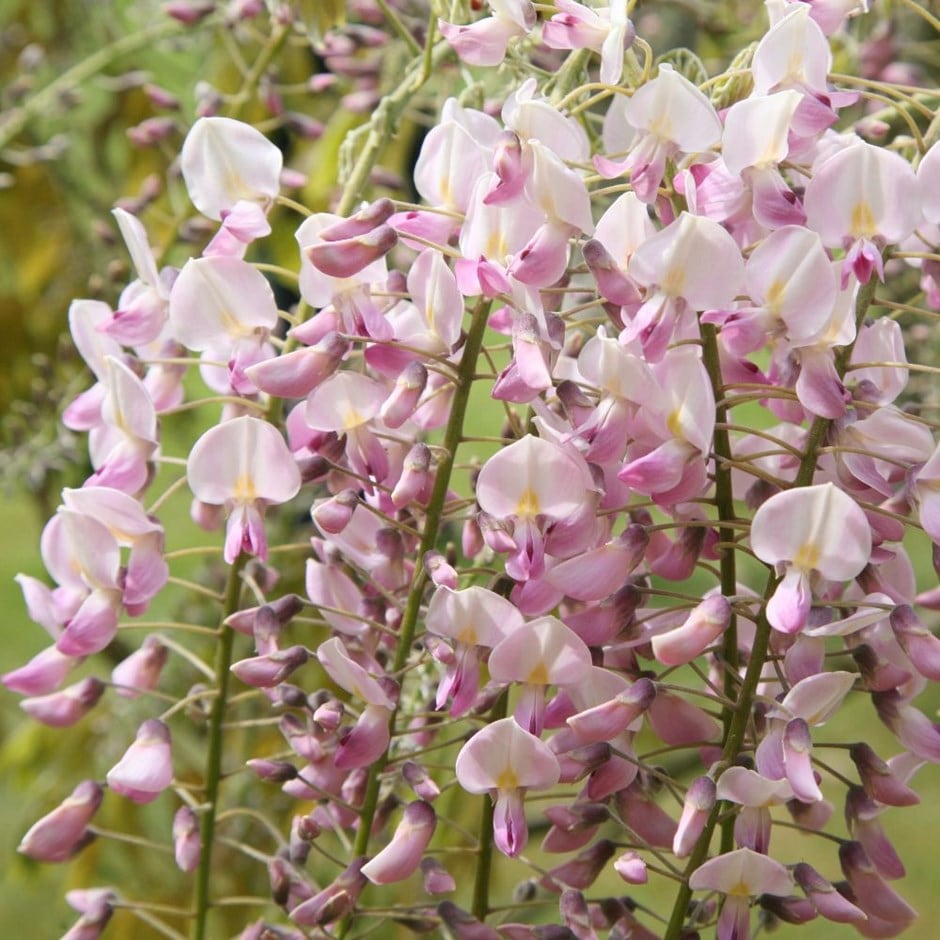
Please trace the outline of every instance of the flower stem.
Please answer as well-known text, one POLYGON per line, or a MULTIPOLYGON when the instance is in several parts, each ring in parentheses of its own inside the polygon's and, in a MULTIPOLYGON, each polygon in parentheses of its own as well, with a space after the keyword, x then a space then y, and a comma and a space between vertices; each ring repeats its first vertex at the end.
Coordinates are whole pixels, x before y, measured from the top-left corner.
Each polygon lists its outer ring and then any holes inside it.
MULTIPOLYGON (((484 921, 489 911, 489 890, 493 853, 493 822, 494 804, 489 794, 484 794, 480 820, 479 841, 471 910, 472 914, 480 921, 484 921)), ((508 697, 503 693, 491 711, 491 722, 506 717, 508 706, 508 697)))
POLYGON ((235 631, 223 622, 237 610, 242 587, 241 575, 248 556, 241 552, 230 569, 225 592, 218 636, 215 671, 217 690, 209 721, 204 810, 201 820, 201 835, 202 849, 196 879, 194 906, 194 920, 191 932, 192 940, 205 940, 210 896, 210 884, 213 842, 218 811, 218 795, 221 776, 223 725, 226 708, 235 631))
MULTIPOLYGON (((721 762, 722 766, 729 766, 739 755, 750 720, 755 695, 767 657, 772 629, 766 615, 766 605, 776 589, 779 578, 772 569, 768 574, 760 612, 757 619, 754 638, 744 678, 735 698, 736 704, 726 729, 721 762)), ((686 866, 683 882, 678 891, 668 925, 663 940, 678 940, 684 926, 692 893, 688 883, 689 877, 706 860, 714 830, 724 806, 720 800, 712 810, 686 866)), ((811 425, 798 471, 793 486, 797 487, 810 485, 814 476, 821 448, 832 423, 831 419, 817 417, 811 425)), ((856 301, 856 326, 860 327, 874 298, 875 288, 874 279, 860 288, 856 301)), ((852 344, 842 348, 835 358, 835 367, 840 377, 844 375, 851 355, 852 344)), ((726 850, 723 838, 722 851, 726 850)))
MULTIPOLYGON (((428 579, 422 563, 426 553, 436 545, 458 446, 461 440, 464 422, 487 324, 489 303, 482 299, 471 312, 471 322, 461 360, 450 414, 435 475, 434 487, 427 508, 421 541, 416 555, 417 562, 401 624, 395 656, 391 672, 396 675, 403 669, 413 642, 418 621, 424 589, 428 579)), ((388 761, 387 754, 371 765, 353 852, 354 858, 366 854, 373 821, 378 801, 381 773, 388 761)), ((348 927, 348 921, 341 925, 338 936, 343 937, 348 927)), ((397 707, 389 720, 393 735, 397 707)))

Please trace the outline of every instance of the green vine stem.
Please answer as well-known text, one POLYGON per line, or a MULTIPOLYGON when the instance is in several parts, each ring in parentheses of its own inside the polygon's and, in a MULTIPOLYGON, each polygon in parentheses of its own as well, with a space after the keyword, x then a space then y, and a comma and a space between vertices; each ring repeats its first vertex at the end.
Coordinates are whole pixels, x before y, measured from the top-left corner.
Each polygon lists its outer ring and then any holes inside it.
MULTIPOLYGON (((78 86, 103 70, 122 57, 143 49, 162 39, 182 34, 186 27, 172 19, 167 18, 103 47, 62 74, 40 90, 19 107, 9 112, 0 124, 0 152, 19 135, 32 117, 52 109, 57 98, 63 93, 78 86)), ((213 18, 206 22, 217 22, 213 18)))
MULTIPOLYGON (((428 579, 422 563, 425 555, 436 546, 457 450, 462 438, 464 422, 487 324, 489 303, 481 298, 471 313, 471 322, 461 360, 450 415, 443 440, 432 493, 429 501, 420 543, 416 556, 416 566, 403 615, 394 661, 391 670, 392 674, 399 674, 404 667, 415 636, 423 595, 428 579)), ((354 858, 366 854, 379 795, 380 777, 388 761, 387 753, 370 767, 353 853, 354 858)), ((397 707, 389 719, 394 741, 394 726, 397 713, 397 707)), ((339 937, 344 936, 348 926, 348 919, 340 926, 339 937)))
MULTIPOLYGON (((729 696, 736 704, 726 720, 726 730, 720 766, 724 768, 731 765, 739 755, 750 719, 756 691, 766 661, 772 629, 766 616, 766 606, 780 579, 772 569, 769 574, 756 624, 755 635, 745 675, 736 696, 729 696)), ((684 926, 692 893, 688 882, 691 875, 706 860, 714 831, 724 806, 720 800, 712 810, 688 861, 663 940, 679 940, 684 926)), ((810 427, 799 468, 793 486, 800 487, 811 485, 816 469, 820 449, 833 422, 829 419, 817 417, 810 427)), ((873 278, 859 289, 855 307, 857 329, 861 326, 874 299, 876 285, 873 278)), ((840 377, 844 376, 854 343, 842 348, 835 358, 835 366, 840 377)), ((722 579, 725 570, 722 565, 722 579)))
MULTIPOLYGON (((483 794, 482 798, 476 868, 472 899, 471 912, 478 920, 484 921, 489 912, 489 892, 493 855, 493 826, 494 802, 489 794, 483 794)), ((504 692, 490 711, 490 720, 495 721, 505 717, 508 710, 508 697, 504 692)))
POLYGON ((446 41, 439 41, 427 52, 413 62, 398 88, 382 99, 369 122, 366 140, 345 182, 342 194, 335 211, 339 216, 346 216, 351 212, 366 186, 370 174, 386 144, 394 133, 398 120, 414 96, 433 74, 434 70, 453 50, 446 41))
POLYGON ((225 620, 238 610, 242 584, 241 575, 248 556, 242 552, 231 566, 226 586, 218 635, 215 670, 217 689, 209 720, 204 801, 200 830, 202 849, 196 879, 194 902, 194 920, 191 932, 192 940, 205 940, 210 897, 210 885, 214 835, 217 816, 223 747, 223 724, 227 703, 234 638, 234 630, 225 624, 225 620))

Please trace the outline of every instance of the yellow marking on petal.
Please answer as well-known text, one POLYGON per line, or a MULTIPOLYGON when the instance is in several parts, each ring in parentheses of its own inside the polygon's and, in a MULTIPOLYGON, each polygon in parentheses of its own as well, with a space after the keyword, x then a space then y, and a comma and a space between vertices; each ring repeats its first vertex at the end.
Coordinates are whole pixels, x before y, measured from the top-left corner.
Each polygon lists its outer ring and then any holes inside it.
POLYGON ((242 474, 236 481, 234 489, 233 498, 237 503, 249 503, 254 501, 257 497, 257 492, 252 478, 246 474, 242 474))
POLYGON ((679 265, 670 267, 663 281, 660 286, 662 292, 671 297, 679 297, 683 295, 684 287, 686 280, 686 275, 684 270, 679 265))
POLYGON ((666 420, 667 427, 671 434, 677 439, 681 441, 686 441, 683 424, 683 412, 682 408, 677 408, 670 413, 666 420))
POLYGON ((353 408, 349 408, 345 413, 343 419, 343 423, 344 429, 349 430, 353 429, 365 423, 366 419, 353 408))
POLYGON ((526 680, 526 683, 537 686, 545 686, 550 684, 550 680, 548 676, 547 667, 543 661, 539 661, 536 665, 530 672, 526 680))
POLYGON ((506 791, 513 790, 518 788, 518 779, 514 770, 510 767, 505 767, 500 773, 496 781, 496 788, 500 791, 506 791))
POLYGON ((487 260, 501 262, 508 253, 502 232, 498 231, 494 231, 488 236, 483 254, 487 260))
POLYGON ((850 234, 857 238, 871 238, 877 235, 878 229, 870 206, 865 200, 856 203, 853 208, 850 226, 850 234))
POLYGON ((819 546, 812 542, 808 542, 800 547, 792 561, 793 566, 801 571, 809 571, 816 568, 818 564, 820 556, 819 546))
POLYGON ((539 503, 537 494, 530 488, 527 488, 522 494, 517 504, 516 515, 522 518, 529 518, 538 515, 539 511, 539 503))
POLYGON ((736 897, 751 897, 751 888, 742 880, 733 885, 728 891, 724 892, 728 895, 736 897))
POLYGON ((774 281, 767 292, 766 299, 766 305, 769 312, 775 317, 779 317, 782 304, 783 296, 786 286, 785 282, 779 279, 774 281))

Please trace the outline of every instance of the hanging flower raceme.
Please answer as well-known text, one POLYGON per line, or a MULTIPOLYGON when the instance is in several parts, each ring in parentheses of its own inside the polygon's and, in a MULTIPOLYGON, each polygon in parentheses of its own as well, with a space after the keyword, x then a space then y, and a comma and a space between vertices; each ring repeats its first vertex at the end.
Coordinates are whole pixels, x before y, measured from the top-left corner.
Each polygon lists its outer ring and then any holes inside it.
POLYGON ((192 448, 187 463, 187 480, 196 498, 205 504, 224 506, 228 514, 224 556, 230 565, 242 551, 267 559, 267 546, 263 518, 266 506, 288 501, 296 495, 301 485, 300 472, 284 440, 274 426, 258 418, 243 416, 216 426, 203 434, 192 448))
POLYGON ((523 729, 511 717, 490 723, 475 734, 459 752, 455 767, 457 780, 464 789, 472 793, 490 793, 495 802, 493 821, 495 845, 509 858, 518 855, 526 845, 528 834, 523 798, 528 789, 548 789, 558 782, 560 771, 558 760, 549 748, 534 735, 523 729))

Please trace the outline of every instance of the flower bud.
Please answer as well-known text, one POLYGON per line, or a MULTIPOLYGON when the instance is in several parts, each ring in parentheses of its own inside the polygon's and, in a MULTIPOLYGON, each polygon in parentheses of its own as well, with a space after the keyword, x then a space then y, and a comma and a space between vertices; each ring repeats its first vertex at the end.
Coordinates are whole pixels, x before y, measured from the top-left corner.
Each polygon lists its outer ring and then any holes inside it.
POLYGON ((20 703, 20 707, 33 718, 51 727, 68 727, 76 723, 95 706, 105 690, 104 683, 93 677, 88 677, 59 692, 23 699, 20 703))
POLYGON ((157 684, 167 660, 169 651, 157 636, 151 635, 146 638, 142 646, 114 668, 111 675, 111 681, 117 688, 117 694, 127 698, 135 698, 145 691, 153 690, 157 684))
POLYGON ((106 779, 110 788, 138 803, 148 803, 154 800, 171 784, 173 775, 172 766, 171 739, 169 729, 163 722, 156 719, 148 719, 141 724, 135 739, 122 758, 108 773, 106 779))
POLYGON ((415 801, 407 806, 402 819, 388 844, 362 868, 362 874, 375 884, 386 884, 403 880, 416 870, 436 828, 436 815, 429 802, 415 801))
POLYGON ((201 853, 201 840, 199 822, 193 810, 189 807, 184 805, 179 808, 174 817, 172 828, 176 864, 183 872, 190 872, 195 870, 199 864, 201 853))
POLYGON ((103 793, 101 786, 93 781, 84 781, 75 788, 69 797, 54 810, 36 822, 23 837, 18 848, 19 852, 38 861, 59 862, 67 860, 83 848, 93 838, 86 828, 101 804, 103 793))

